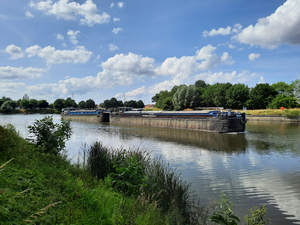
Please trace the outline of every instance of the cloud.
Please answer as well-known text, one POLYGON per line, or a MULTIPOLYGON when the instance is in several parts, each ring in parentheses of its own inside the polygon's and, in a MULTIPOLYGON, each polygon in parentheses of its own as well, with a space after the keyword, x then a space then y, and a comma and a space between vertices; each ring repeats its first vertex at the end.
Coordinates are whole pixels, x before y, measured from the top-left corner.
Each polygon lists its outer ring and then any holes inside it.
POLYGON ((145 57, 140 56, 142 55, 137 55, 130 52, 129 51, 128 55, 121 54, 117 54, 113 57, 109 58, 107 61, 102 63, 102 66, 104 70, 117 72, 124 73, 128 73, 138 75, 154 75, 154 68, 153 66, 154 60, 153 58, 145 57))
POLYGON ((81 5, 75 2, 69 2, 69 0, 60 0, 54 4, 51 0, 41 1, 36 3, 31 1, 29 5, 37 10, 44 11, 46 15, 55 15, 57 19, 73 20, 80 19, 80 24, 83 25, 93 26, 94 24, 98 24, 109 23, 110 17, 107 13, 103 12, 102 14, 97 14, 98 9, 96 5, 94 4, 92 0, 86 0, 86 2, 81 5))
POLYGON ((234 33, 236 33, 240 31, 242 27, 240 24, 235 24, 233 29, 229 26, 226 27, 228 28, 222 28, 222 27, 217 30, 216 29, 212 29, 210 32, 206 31, 206 30, 202 32, 203 37, 211 36, 222 35, 228 35, 234 33))
POLYGON ((124 30, 121 28, 113 28, 112 32, 116 34, 118 34, 118 32, 124 30))
POLYGON ((11 58, 9 59, 15 59, 22 58, 24 57, 24 53, 23 53, 21 48, 17 46, 13 45, 15 44, 10 44, 12 45, 7 46, 5 50, 4 51, 10 54, 11 54, 11 58))
POLYGON ((258 76, 260 75, 256 73, 249 73, 249 71, 245 70, 240 73, 237 73, 237 71, 229 72, 218 72, 212 73, 211 71, 203 73, 198 74, 194 76, 194 79, 195 81, 201 79, 206 81, 207 83, 212 84, 218 82, 220 83, 225 82, 229 82, 233 84, 240 83, 246 83, 250 81, 251 81, 258 76))
POLYGON ((114 3, 111 3, 110 8, 114 7, 114 3))
POLYGON ((56 38, 59 40, 64 40, 64 39, 63 35, 59 34, 58 33, 56 38))
POLYGON ((8 83, 0 82, 0 94, 3 95, 7 95, 7 93, 18 93, 20 92, 20 88, 22 88, 26 86, 26 84, 21 82, 17 83, 8 83))
POLYGON ((156 68, 155 71, 157 75, 165 75, 174 76, 178 81, 184 79, 197 72, 207 70, 212 68, 222 63, 228 64, 232 64, 235 62, 231 58, 227 52, 224 52, 222 56, 219 56, 213 52, 217 49, 211 45, 208 45, 196 51, 196 55, 192 56, 182 56, 180 59, 175 57, 167 58, 162 64, 162 65, 156 68))
POLYGON ((124 7, 125 6, 124 2, 118 2, 118 4, 117 4, 120 9, 124 7))
POLYGON ((55 50, 55 48, 50 46, 43 48, 37 45, 28 48, 24 51, 28 54, 28 57, 32 57, 36 55, 41 58, 45 59, 48 65, 49 64, 72 63, 84 63, 88 61, 91 57, 93 53, 91 51, 87 51, 84 46, 78 46, 73 50, 55 50))
POLYGON ((250 44, 251 46, 258 45, 264 48, 274 49, 279 45, 285 43, 292 45, 296 45, 300 44, 300 4, 299 0, 287 0, 284 4, 277 8, 275 12, 269 16, 259 19, 255 25, 251 25, 242 30, 239 34, 235 35, 233 38, 241 43, 250 44))
POLYGON ((260 76, 260 78, 258 84, 262 83, 266 83, 265 80, 263 76, 260 76))
POLYGON ((7 66, 5 67, 0 67, 0 79, 7 79, 11 80, 16 79, 22 79, 29 78, 33 79, 41 77, 42 75, 46 70, 44 69, 30 67, 26 68, 20 67, 13 67, 7 66))
POLYGON ((256 53, 258 54, 252 53, 248 56, 249 60, 254 61, 255 59, 260 57, 260 54, 256 53))
POLYGON ((118 47, 112 44, 109 44, 109 50, 112 52, 119 49, 118 47))
MULTIPOLYGON (((140 100, 142 97, 143 96, 148 93, 148 91, 146 87, 144 86, 141 87, 136 89, 132 91, 128 92, 125 93, 125 97, 128 101, 129 99, 132 100, 140 100)), ((119 93, 113 97, 116 97, 114 98, 123 97, 124 95, 123 93, 119 93)))
POLYGON ((75 45, 79 44, 78 43, 77 36, 80 32, 81 31, 75 31, 75 32, 72 30, 68 30, 67 35, 69 35, 69 38, 70 42, 74 44, 75 45))
POLYGON ((116 22, 120 21, 120 18, 114 18, 113 21, 116 22))
POLYGON ((26 18, 33 18, 34 17, 28 10, 25 14, 26 18))

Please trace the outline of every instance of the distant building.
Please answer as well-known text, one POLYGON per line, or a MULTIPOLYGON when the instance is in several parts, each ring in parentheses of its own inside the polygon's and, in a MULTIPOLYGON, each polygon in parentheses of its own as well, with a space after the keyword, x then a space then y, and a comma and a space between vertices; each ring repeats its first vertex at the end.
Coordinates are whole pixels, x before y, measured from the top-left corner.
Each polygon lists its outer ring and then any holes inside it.
POLYGON ((155 104, 147 104, 147 106, 146 104, 144 108, 147 109, 154 108, 155 104))
POLYGON ((26 94, 25 94, 22 99, 23 101, 24 99, 29 101, 29 96, 26 94))

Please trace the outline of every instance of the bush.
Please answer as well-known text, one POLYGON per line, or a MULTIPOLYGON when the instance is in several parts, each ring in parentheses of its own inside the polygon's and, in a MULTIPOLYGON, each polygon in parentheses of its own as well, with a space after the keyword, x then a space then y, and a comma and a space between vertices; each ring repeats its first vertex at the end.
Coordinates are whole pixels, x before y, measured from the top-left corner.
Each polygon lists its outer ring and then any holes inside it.
POLYGON ((66 121, 63 119, 61 119, 61 124, 57 124, 53 123, 53 117, 51 116, 45 116, 44 118, 40 120, 36 120, 32 126, 28 126, 29 130, 29 133, 33 134, 32 135, 30 141, 39 147, 40 151, 44 152, 45 153, 49 153, 54 155, 58 155, 60 151, 64 149, 65 147, 65 141, 69 139, 71 136, 72 132, 70 124, 70 121, 66 121))

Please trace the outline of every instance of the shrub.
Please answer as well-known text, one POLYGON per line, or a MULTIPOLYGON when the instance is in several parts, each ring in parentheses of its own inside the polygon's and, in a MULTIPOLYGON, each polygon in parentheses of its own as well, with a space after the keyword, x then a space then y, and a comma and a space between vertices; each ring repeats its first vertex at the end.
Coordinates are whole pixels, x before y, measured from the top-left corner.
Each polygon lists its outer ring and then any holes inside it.
POLYGON ((60 151, 64 149, 65 147, 65 141, 69 139, 71 136, 72 132, 70 124, 70 121, 66 121, 63 119, 61 119, 61 124, 55 124, 53 121, 53 117, 51 116, 45 116, 44 118, 40 120, 36 120, 32 126, 28 126, 29 130, 29 133, 33 134, 32 135, 30 141, 35 144, 45 153, 49 153, 54 155, 58 155, 60 151))

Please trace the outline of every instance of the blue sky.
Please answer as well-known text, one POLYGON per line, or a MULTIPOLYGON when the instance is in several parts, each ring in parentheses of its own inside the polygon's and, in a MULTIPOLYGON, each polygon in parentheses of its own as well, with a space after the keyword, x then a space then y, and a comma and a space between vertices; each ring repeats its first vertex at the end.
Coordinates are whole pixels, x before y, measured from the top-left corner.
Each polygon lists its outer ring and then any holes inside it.
POLYGON ((151 97, 162 90, 170 90, 174 85, 191 84, 200 79, 212 84, 218 82, 243 83, 253 88, 259 82, 273 83, 284 81, 288 83, 300 78, 300 0, 254 0, 250 1, 240 0, 175 0, 171 1, 151 0, 126 0, 122 1, 94 0, 0 0, 0 97, 5 96, 18 100, 25 94, 39 100, 44 99, 51 103, 58 98, 74 97, 77 102, 91 98, 98 104, 114 96, 119 100, 143 100, 146 104, 151 102, 151 97))

